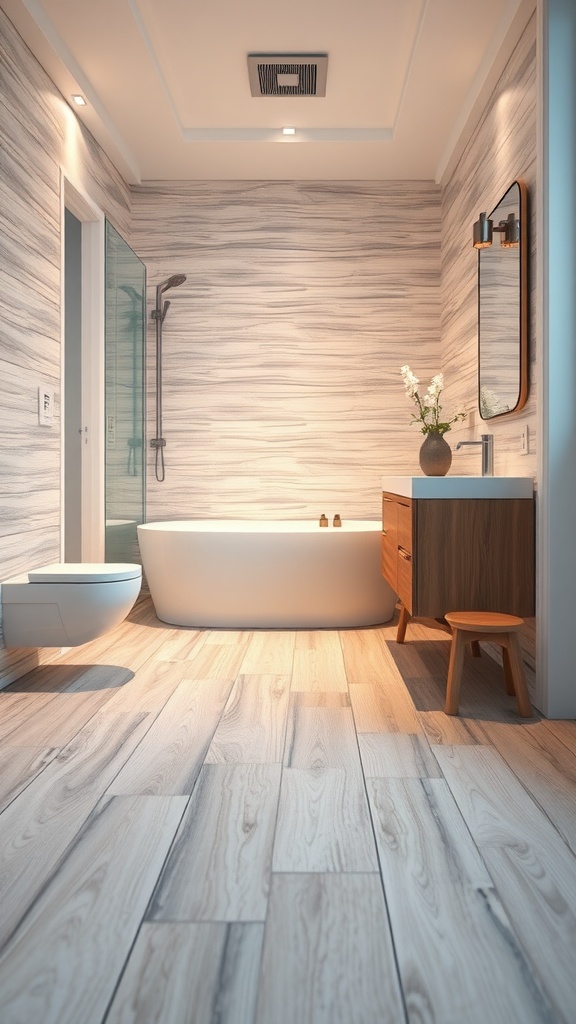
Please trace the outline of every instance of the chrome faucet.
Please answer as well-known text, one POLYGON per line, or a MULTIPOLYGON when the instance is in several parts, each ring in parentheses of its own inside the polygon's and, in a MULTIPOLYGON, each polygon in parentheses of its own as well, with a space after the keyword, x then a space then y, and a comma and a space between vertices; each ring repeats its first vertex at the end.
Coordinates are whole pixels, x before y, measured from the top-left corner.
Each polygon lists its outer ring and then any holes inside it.
POLYGON ((489 434, 482 434, 480 440, 466 441, 461 441, 456 444, 454 450, 457 450, 464 446, 478 445, 482 445, 482 476, 493 476, 493 435, 489 434))

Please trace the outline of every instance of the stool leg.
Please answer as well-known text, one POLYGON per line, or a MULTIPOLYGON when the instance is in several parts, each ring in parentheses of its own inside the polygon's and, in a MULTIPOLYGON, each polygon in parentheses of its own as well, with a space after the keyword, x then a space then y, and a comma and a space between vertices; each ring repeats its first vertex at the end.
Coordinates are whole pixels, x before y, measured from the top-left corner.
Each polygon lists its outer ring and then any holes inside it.
POLYGON ((403 643, 405 639, 406 630, 410 617, 405 606, 402 603, 400 610, 400 615, 397 630, 397 635, 396 639, 398 643, 403 643))
POLYGON ((446 715, 457 715, 458 713, 462 671, 463 667, 466 642, 461 630, 454 629, 450 653, 447 683, 445 710, 446 715))
POLYGON ((515 690, 513 677, 508 648, 504 646, 502 648, 504 677, 506 692, 509 695, 515 695, 515 690))
POLYGON ((471 643, 471 649, 473 657, 479 658, 482 656, 479 641, 473 640, 471 643))
POLYGON ((533 714, 529 698, 522 662, 520 645, 516 633, 509 633, 507 637, 507 643, 511 670, 518 707, 519 713, 521 717, 532 717, 533 714))

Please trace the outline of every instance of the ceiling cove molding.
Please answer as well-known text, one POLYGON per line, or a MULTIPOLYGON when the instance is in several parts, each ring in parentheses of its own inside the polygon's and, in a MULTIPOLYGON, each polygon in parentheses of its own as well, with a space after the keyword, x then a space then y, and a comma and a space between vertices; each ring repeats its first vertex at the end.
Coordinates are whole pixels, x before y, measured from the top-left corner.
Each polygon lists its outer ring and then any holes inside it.
POLYGON ((508 61, 514 48, 536 9, 536 0, 510 0, 478 70, 436 169, 435 182, 442 185, 449 179, 455 168, 508 61))
POLYGON ((403 81, 396 110, 393 127, 393 131, 395 131, 398 123, 404 99, 418 44, 421 35, 425 17, 428 8, 429 0, 423 0, 420 11, 417 27, 415 32, 409 57, 407 62, 403 81))
POLYGON ((134 20, 148 53, 170 109, 173 118, 182 138, 185 138, 185 129, 180 119, 176 105, 171 90, 165 77, 153 43, 145 24, 143 15, 139 8, 137 0, 128 0, 128 4, 134 20))
POLYGON ((141 182, 140 170, 136 159, 125 143, 94 87, 70 51, 43 7, 37 0, 22 0, 24 6, 50 46, 65 74, 58 74, 58 69, 53 66, 46 69, 65 98, 69 100, 70 91, 76 91, 82 93, 90 105, 86 108, 75 108, 74 112, 78 118, 91 132, 128 183, 137 184, 141 182), (75 87, 70 90, 70 78, 75 82, 75 87))
POLYGON ((294 136, 283 136, 281 126, 261 128, 252 127, 190 128, 184 129, 183 136, 186 142, 280 142, 284 144, 292 144, 308 142, 347 142, 356 143, 386 141, 391 141, 393 137, 392 129, 384 127, 362 128, 343 127, 325 128, 311 127, 301 128, 294 124, 296 132, 294 136))

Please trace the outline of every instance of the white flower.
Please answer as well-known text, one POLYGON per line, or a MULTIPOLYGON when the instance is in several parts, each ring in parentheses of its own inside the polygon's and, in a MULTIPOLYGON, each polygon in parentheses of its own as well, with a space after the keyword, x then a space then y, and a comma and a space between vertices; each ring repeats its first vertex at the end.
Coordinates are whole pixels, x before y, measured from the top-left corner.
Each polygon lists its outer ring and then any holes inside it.
POLYGON ((466 417, 466 413, 462 412, 457 413, 449 419, 441 421, 440 416, 442 409, 439 401, 444 385, 444 378, 443 373, 436 374, 432 378, 425 395, 421 398, 418 389, 419 379, 414 375, 409 366, 405 364, 400 369, 407 394, 413 401, 416 407, 416 411, 412 417, 412 422, 420 424, 420 428, 423 433, 438 432, 441 436, 450 429, 452 424, 466 417))
POLYGON ((401 367, 400 371, 404 381, 406 391, 409 397, 414 398, 417 392, 417 387, 419 383, 419 379, 415 376, 408 365, 405 365, 401 367))

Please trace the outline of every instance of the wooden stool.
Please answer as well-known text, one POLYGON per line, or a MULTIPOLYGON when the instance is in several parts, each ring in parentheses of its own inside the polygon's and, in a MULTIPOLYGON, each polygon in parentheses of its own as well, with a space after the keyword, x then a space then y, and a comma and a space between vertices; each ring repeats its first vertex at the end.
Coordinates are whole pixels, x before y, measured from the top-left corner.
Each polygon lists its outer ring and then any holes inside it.
MULTIPOLYGON (((405 640, 407 626, 412 617, 402 602, 401 602, 400 609, 396 641, 403 644, 405 640)), ((440 629, 452 635, 452 629, 447 623, 445 617, 432 619, 428 617, 421 617, 420 621, 430 628, 440 629)), ((473 657, 481 657, 481 652, 478 640, 471 640, 471 646, 473 657)))
POLYGON ((503 664, 507 693, 516 695, 520 717, 533 717, 522 662, 519 642, 517 634, 523 625, 523 619, 512 615, 488 612, 449 612, 444 615, 453 632, 448 673, 445 712, 449 715, 458 715, 462 671, 466 644, 486 640, 500 645, 503 649, 503 664))

